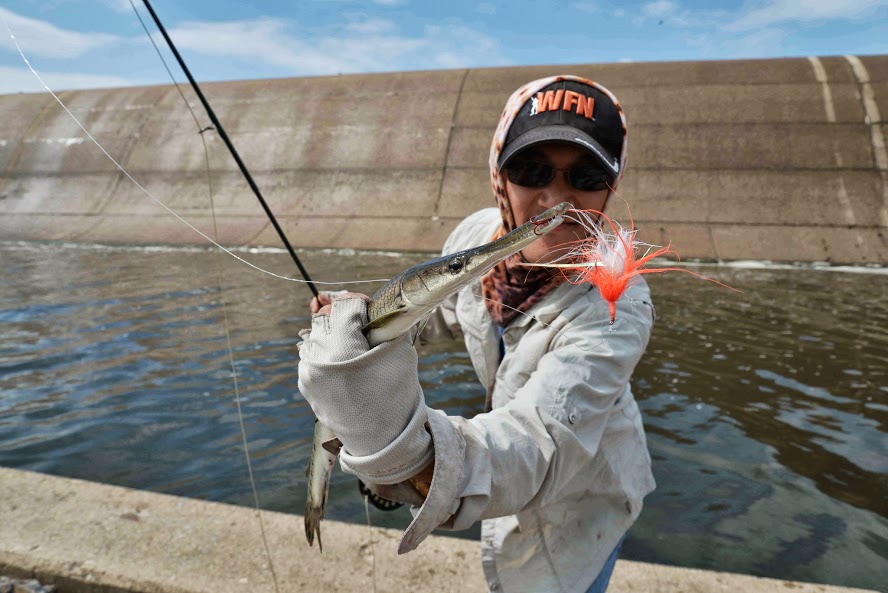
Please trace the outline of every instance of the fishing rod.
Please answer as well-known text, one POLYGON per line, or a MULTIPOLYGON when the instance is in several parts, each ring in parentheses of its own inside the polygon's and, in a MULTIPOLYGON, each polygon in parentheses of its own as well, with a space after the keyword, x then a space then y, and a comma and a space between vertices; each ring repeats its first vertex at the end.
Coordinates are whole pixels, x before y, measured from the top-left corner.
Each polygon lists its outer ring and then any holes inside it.
MULTIPOLYGON (((148 0, 142 0, 161 33, 204 107, 210 119, 222 138, 270 220, 315 297, 319 296, 318 291, 278 223, 249 172, 205 97, 153 8, 148 0)), ((358 480, 359 491, 364 496, 377 508, 384 511, 392 511, 404 505, 400 503, 383 498, 370 491, 362 481, 358 480)))
POLYGON ((261 192, 228 136, 209 103, 205 97, 152 6, 148 0, 142 0, 153 19, 202 104, 215 128, 231 154, 276 231, 309 287, 315 297, 320 296, 317 289, 276 219, 261 192))

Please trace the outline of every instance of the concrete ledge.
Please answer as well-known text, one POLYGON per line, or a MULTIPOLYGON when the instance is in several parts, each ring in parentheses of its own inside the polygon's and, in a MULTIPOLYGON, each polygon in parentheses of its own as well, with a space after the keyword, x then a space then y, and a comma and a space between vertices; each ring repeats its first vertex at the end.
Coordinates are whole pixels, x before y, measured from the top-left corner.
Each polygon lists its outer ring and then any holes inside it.
MULTIPOLYGON (((249 509, 4 468, 0 468, 0 481, 4 494, 0 502, 0 574, 35 578, 61 586, 62 591, 176 593, 274 590, 256 513, 249 509)), ((325 553, 308 547, 304 537, 301 516, 262 511, 261 517, 281 592, 373 591, 374 571, 377 591, 447 592, 487 591, 480 567, 480 547, 477 542, 437 536, 431 537, 416 551, 400 558, 394 553, 400 533, 387 529, 372 529, 376 560, 369 544, 371 531, 367 527, 329 521, 323 526, 325 553)), ((859 590, 633 562, 619 561, 612 582, 611 592, 758 592, 839 593, 859 590)))

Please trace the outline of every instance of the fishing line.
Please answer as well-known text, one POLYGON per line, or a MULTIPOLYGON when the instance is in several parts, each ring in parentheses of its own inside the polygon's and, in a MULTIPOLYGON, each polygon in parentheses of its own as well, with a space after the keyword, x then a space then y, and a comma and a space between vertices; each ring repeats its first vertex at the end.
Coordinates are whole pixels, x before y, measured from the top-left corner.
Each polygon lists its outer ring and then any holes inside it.
MULTIPOLYGON (((235 399, 243 448, 259 526, 275 589, 279 593, 279 586, 261 513, 261 505, 252 467, 246 428, 243 415, 229 322, 220 267, 218 272, 224 322, 230 363, 234 385, 235 399)), ((204 148, 205 165, 214 233, 214 239, 218 241, 218 233, 211 179, 208 149, 203 132, 214 129, 211 125, 204 129, 171 71, 132 0, 129 0, 131 6, 162 63, 194 120, 204 148)), ((145 4, 170 46, 208 112, 209 116, 215 121, 212 111, 171 42, 149 3, 145 0, 145 4)), ((292 256, 316 297, 318 293, 279 227, 259 192, 254 188, 259 199, 292 256)), ((365 495, 364 499, 369 535, 369 544, 372 562, 373 593, 377 592, 375 546, 369 510, 369 496, 365 495)), ((253 183, 249 174, 241 164, 228 139, 223 137, 252 187, 253 183)), ((219 124, 218 131, 224 135, 224 131, 219 124)))
MULTIPOLYGON (((274 586, 275 592, 280 593, 279 585, 262 516, 260 501, 255 481, 249 449, 246 428, 243 416, 237 372, 236 368, 224 290, 222 283, 221 264, 217 269, 219 280, 220 297, 222 305, 223 322, 225 329, 229 361, 233 382, 235 401, 244 455, 250 484, 254 501, 254 506, 260 529, 261 536, 274 586)), ((215 232, 215 215, 214 218, 214 234, 215 232)))
POLYGON ((377 593, 376 568, 375 543, 373 537, 373 531, 370 518, 369 501, 369 496, 364 494, 364 505, 368 528, 369 536, 369 545, 372 563, 372 577, 373 593, 377 593))
POLYGON ((28 60, 14 35, 5 18, 0 15, 0 20, 2 20, 20 56, 28 68, 46 90, 79 127, 87 137, 115 166, 126 177, 145 194, 178 220, 217 248, 244 264, 257 271, 285 281, 309 284, 336 285, 385 282, 389 279, 374 279, 351 281, 309 281, 279 274, 262 268, 242 258, 201 231, 166 205, 163 201, 156 197, 123 168, 94 137, 44 81, 28 60))
POLYGON ((216 115, 177 49, 156 12, 154 10, 149 0, 141 0, 145 6, 188 80, 223 142, 227 148, 257 200, 262 207, 267 217, 305 280, 314 297, 319 297, 318 291, 274 215, 249 171, 216 115))
MULTIPOLYGON (((537 316, 518 309, 480 294, 470 291, 473 297, 477 300, 489 301, 500 305, 514 311, 520 315, 527 317, 539 323, 544 327, 551 329, 555 329, 552 325, 543 321, 537 316)), ((561 335, 580 350, 586 352, 592 352, 610 340, 610 336, 605 336, 602 341, 589 348, 585 348, 565 333, 573 328, 569 325, 556 331, 554 338, 561 335)), ((615 331, 611 324, 608 329, 608 333, 615 331)), ((472 287, 466 287, 465 291, 472 287)))
MULTIPOLYGON (((132 0, 128 0, 149 40, 154 48, 163 65, 193 118, 201 136, 203 139, 203 132, 212 129, 212 127, 203 128, 189 102, 173 74, 161 52, 150 33, 145 23, 132 0)), ((207 158, 207 171, 209 175, 209 164, 207 158)), ((207 152, 206 143, 204 143, 205 153, 207 152)))
MULTIPOLYGON (((227 302, 224 285, 224 277, 221 262, 216 260, 216 268, 229 363, 233 382, 234 396, 243 451, 261 537, 275 592, 280 593, 280 588, 261 511, 261 505, 252 465, 247 433, 242 408, 242 403, 231 335, 231 330, 227 307, 227 302)), ((129 1, 131 6, 179 93, 192 115, 203 145, 205 167, 214 239, 218 240, 218 231, 211 177, 208 146, 203 132, 210 128, 204 129, 173 75, 132 0, 129 1)))

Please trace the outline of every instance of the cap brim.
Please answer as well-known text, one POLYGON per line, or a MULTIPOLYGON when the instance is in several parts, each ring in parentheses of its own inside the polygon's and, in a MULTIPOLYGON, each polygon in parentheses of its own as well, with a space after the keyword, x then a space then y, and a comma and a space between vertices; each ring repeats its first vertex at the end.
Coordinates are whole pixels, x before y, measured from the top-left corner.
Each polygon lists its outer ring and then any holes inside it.
POLYGON ((596 140, 586 133, 566 125, 551 125, 533 128, 512 141, 499 157, 498 164, 499 169, 503 169, 512 157, 526 148, 547 142, 562 142, 576 145, 587 150, 602 164, 605 170, 618 178, 620 171, 620 161, 602 147, 596 140))

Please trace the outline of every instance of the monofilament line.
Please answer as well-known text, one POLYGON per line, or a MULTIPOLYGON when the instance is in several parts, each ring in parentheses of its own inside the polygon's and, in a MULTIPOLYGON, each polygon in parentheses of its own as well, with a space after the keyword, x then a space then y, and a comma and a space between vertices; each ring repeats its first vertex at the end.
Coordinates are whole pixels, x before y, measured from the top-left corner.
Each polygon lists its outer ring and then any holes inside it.
MULTIPOLYGON (((201 124, 180 86, 176 80, 161 51, 155 42, 152 36, 133 1, 134 0, 128 0, 141 25, 170 78, 180 95, 194 120, 201 138, 203 138, 202 133, 205 129, 201 124)), ((205 141, 204 143, 205 154, 207 150, 205 141)), ((207 162, 207 170, 209 166, 207 162)))
MULTIPOLYGON (((234 395, 245 462, 254 502, 254 507, 258 521, 259 529, 275 592, 281 593, 263 519, 258 491, 255 481, 242 407, 238 376, 234 355, 224 282, 221 261, 216 260, 216 269, 228 355, 228 361, 233 382, 234 395)), ((218 241, 218 230, 211 179, 208 148, 205 136, 201 132, 202 128, 200 122, 188 103, 187 99, 179 86, 137 9, 134 3, 130 0, 130 4, 145 32, 152 44, 172 81, 192 115, 202 143, 209 201, 213 228, 213 239, 218 241)))
MULTIPOLYGON (((551 324, 544 322, 537 316, 518 309, 491 298, 483 296, 483 294, 477 294, 471 289, 470 285, 461 290, 468 290, 474 299, 497 303, 501 306, 514 311, 520 315, 530 318, 547 328, 554 329, 551 324)), ((606 343, 611 337, 606 335, 599 343, 594 345, 590 348, 586 348, 566 333, 573 328, 569 324, 556 332, 552 340, 558 336, 562 336, 573 345, 582 351, 587 352, 591 352, 606 343)), ((614 331, 611 326, 608 331, 614 331)))
POLYGON ((373 537, 373 530, 370 518, 369 501, 369 495, 364 495, 364 505, 368 528, 369 538, 368 545, 370 549, 372 563, 372 567, 371 571, 372 577, 373 593, 377 593, 376 570, 375 543, 373 537))
MULTIPOLYGON (((28 60, 20 46, 5 18, 0 15, 5 27, 19 54, 28 68, 46 90, 78 126, 92 143, 114 164, 117 169, 145 194, 153 200, 165 210, 197 234, 216 247, 237 260, 259 272, 290 282, 307 283, 305 280, 278 274, 262 268, 242 258, 214 240, 189 222, 170 208, 162 201, 151 193, 123 168, 92 135, 44 81, 28 60)), ((332 285, 358 284, 389 281, 386 279, 370 279, 355 281, 311 281, 315 284, 332 285)))
POLYGON ((222 275, 221 270, 217 270, 222 301, 223 320, 226 336, 229 364, 233 381, 236 408, 245 461, 254 502, 254 508, 258 520, 261 537, 274 587, 276 593, 281 593, 263 519, 258 491, 255 480, 248 442, 247 432, 243 414, 237 371, 234 357, 229 320, 222 283, 222 275))

